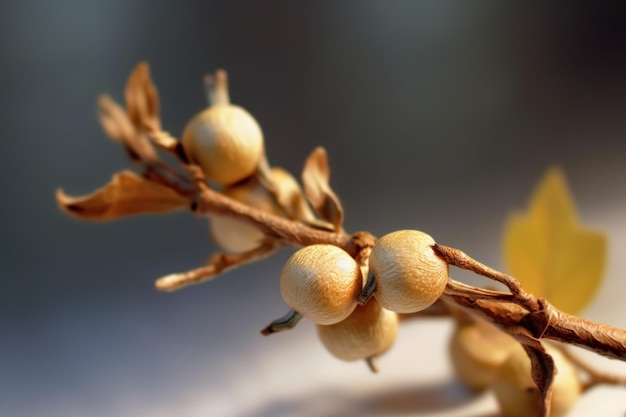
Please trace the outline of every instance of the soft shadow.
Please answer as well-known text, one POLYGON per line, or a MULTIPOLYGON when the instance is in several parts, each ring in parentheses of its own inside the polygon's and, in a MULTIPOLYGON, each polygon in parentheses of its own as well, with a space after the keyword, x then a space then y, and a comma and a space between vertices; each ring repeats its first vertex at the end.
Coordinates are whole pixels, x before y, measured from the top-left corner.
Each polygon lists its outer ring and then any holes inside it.
MULTIPOLYGON (((455 381, 444 381, 426 385, 388 387, 383 391, 365 391, 361 393, 347 392, 332 390, 320 390, 298 397, 284 398, 267 404, 262 407, 238 416, 239 417, 373 417, 395 416, 411 414, 420 415, 458 408, 478 400, 481 396, 470 393, 459 383, 455 381)), ((464 413, 470 417, 494 417, 498 415, 492 412, 486 413, 464 413)))

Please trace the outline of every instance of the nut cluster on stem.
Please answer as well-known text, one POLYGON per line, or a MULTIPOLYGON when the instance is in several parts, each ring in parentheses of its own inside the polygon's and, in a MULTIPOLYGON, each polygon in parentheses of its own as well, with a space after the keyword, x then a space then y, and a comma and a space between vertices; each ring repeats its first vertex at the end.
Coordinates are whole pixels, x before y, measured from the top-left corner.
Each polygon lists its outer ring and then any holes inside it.
MULTIPOLYGON (((200 218, 209 216, 214 239, 230 253, 214 253, 207 265, 186 272, 171 274, 156 281, 157 290, 170 291, 209 280, 228 270, 263 258, 286 246, 301 248, 288 261, 282 273, 280 290, 291 311, 262 330, 263 335, 293 328, 303 316, 317 323, 321 340, 332 354, 344 360, 365 359, 374 370, 373 358, 389 349, 394 340, 399 317, 420 317, 435 309, 437 315, 465 316, 491 323, 509 345, 512 339, 525 368, 530 368, 524 387, 532 380, 534 414, 549 416, 551 399, 555 409, 563 398, 558 392, 559 375, 565 372, 560 355, 542 343, 542 338, 580 346, 610 358, 626 360, 626 331, 586 320, 560 311, 548 302, 525 291, 516 279, 482 264, 459 250, 438 244, 430 235, 417 231, 397 231, 378 239, 368 232, 346 233, 342 225, 344 214, 339 200, 329 184, 330 171, 323 148, 315 149, 304 164, 302 187, 287 173, 271 168, 265 156, 262 131, 249 112, 230 104, 224 70, 206 79, 211 106, 193 118, 186 127, 181 143, 161 128, 158 97, 146 63, 140 63, 131 74, 125 92, 126 110, 105 95, 100 100, 101 122, 107 134, 119 142, 143 171, 141 175, 126 171, 116 175, 109 184, 87 196, 70 198, 60 190, 56 194, 60 208, 70 215, 87 220, 111 220, 134 214, 164 212, 189 208, 200 218), (450 266, 466 269, 505 285, 509 291, 504 292, 474 287, 451 279, 448 274, 450 266), (177 166, 165 163, 156 148, 174 155, 178 162, 177 166), (224 235, 227 230, 238 230, 236 240, 224 235), (560 369, 555 380, 555 368, 560 369)), ((508 366, 515 373, 521 361, 505 365, 511 355, 495 364, 474 351, 464 351, 457 347, 452 350, 476 362, 475 366, 500 368, 485 380, 475 381, 477 389, 485 387, 495 378, 505 379, 508 366)), ((622 378, 605 376, 586 367, 590 386, 597 383, 625 384, 622 378)), ((452 343, 483 336, 462 325, 452 343)), ((500 398, 511 398, 510 393, 501 393, 500 398)), ((504 411, 510 399, 502 399, 504 411)), ((580 368, 580 362, 570 361, 580 368)))

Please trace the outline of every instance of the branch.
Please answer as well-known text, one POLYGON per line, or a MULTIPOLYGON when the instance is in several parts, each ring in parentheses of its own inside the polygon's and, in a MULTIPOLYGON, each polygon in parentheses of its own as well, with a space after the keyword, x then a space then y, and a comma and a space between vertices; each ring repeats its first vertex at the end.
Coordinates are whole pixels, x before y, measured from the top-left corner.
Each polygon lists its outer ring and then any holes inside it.
POLYGON ((231 255, 232 254, 215 253, 209 260, 207 265, 199 268, 182 273, 177 273, 168 275, 157 280, 155 285, 158 290, 169 292, 180 289, 189 285, 202 283, 211 280, 221 273, 266 257, 270 255, 281 247, 275 241, 267 240, 258 247, 244 253, 231 255))
MULTIPOLYGON (((290 216, 301 220, 288 219, 235 201, 210 188, 200 167, 192 164, 181 143, 161 129, 158 94, 152 82, 147 64, 141 62, 130 75, 125 91, 126 112, 106 95, 100 98, 100 118, 106 133, 124 146, 133 160, 144 166, 146 182, 158 183, 176 192, 177 207, 187 203, 199 217, 212 213, 231 217, 254 226, 265 234, 265 239, 258 248, 236 255, 218 253, 213 255, 206 266, 183 273, 169 275, 158 280, 156 285, 159 290, 169 291, 209 280, 230 269, 264 258, 286 245, 303 246, 318 244, 330 244, 342 248, 354 258, 365 273, 376 238, 368 232, 359 232, 349 236, 342 228, 343 212, 339 199, 329 185, 330 172, 325 151, 320 148, 315 150, 306 162, 303 177, 304 188, 309 202, 321 217, 334 225, 331 232, 325 222, 308 221, 308 217, 290 216), (161 160, 153 145, 173 155, 185 173, 180 173, 161 160)), ((437 308, 430 309, 435 316, 472 313, 490 321, 522 343, 532 363, 532 375, 542 403, 542 415, 547 416, 549 411, 554 364, 539 340, 546 338, 582 347, 611 358, 626 360, 626 331, 573 316, 558 310, 548 302, 525 291, 516 279, 474 260, 461 250, 434 243, 434 252, 450 265, 469 270, 505 285, 511 293, 478 288, 449 279, 437 308)), ((211 104, 230 104, 225 71, 219 69, 214 78, 204 78, 211 104)), ((292 310, 288 315, 271 323, 263 332, 267 334, 294 327, 301 315, 292 310)), ((578 363, 590 375, 590 386, 603 382, 624 384, 624 379, 602 375, 578 363)), ((376 281, 371 275, 357 301, 364 305, 376 290, 376 281)), ((276 192, 268 179, 269 165, 264 157, 256 173, 272 193, 276 192)), ((109 193, 107 203, 114 207, 121 200, 120 193, 109 193)), ((368 358, 368 363, 374 371, 373 358, 368 358)), ((155 205, 146 211, 158 211, 155 205)))

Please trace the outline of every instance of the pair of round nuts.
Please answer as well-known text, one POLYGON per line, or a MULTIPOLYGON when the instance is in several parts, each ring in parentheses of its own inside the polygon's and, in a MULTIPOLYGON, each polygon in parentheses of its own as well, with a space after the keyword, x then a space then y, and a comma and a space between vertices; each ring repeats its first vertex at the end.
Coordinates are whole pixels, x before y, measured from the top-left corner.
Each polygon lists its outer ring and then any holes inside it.
POLYGON ((357 298, 362 291, 364 282, 359 265, 346 251, 333 245, 320 244, 307 246, 294 253, 284 265, 280 283, 281 293, 288 306, 318 324, 318 334, 325 347, 337 358, 349 361, 378 356, 390 348, 395 340, 398 326, 398 312, 416 312, 429 306, 441 296, 448 279, 448 265, 433 252, 434 239, 422 232, 405 230, 391 233, 378 240, 371 252, 369 266, 377 281, 377 290, 375 297, 364 306, 357 306, 357 298))
MULTIPOLYGON (((472 389, 478 391, 491 388, 494 393, 503 417, 517 417, 539 415, 541 405, 531 375, 531 361, 518 341, 488 323, 481 321, 468 323, 458 323, 450 341, 450 352, 453 367, 459 379, 472 389)), ((546 342, 545 349, 552 357, 557 369, 552 388, 551 416, 558 417, 566 415, 580 396, 582 389, 578 375, 572 363, 556 348, 546 342)))
MULTIPOLYGON (((356 306, 356 300, 363 287, 363 280, 359 267, 354 259, 342 249, 331 245, 312 245, 303 248, 292 255, 285 265, 281 277, 281 292, 286 302, 290 307, 319 324, 327 325, 337 323, 349 316, 356 306)), ((418 231, 404 230, 391 233, 378 240, 372 250, 369 261, 369 267, 377 282, 376 300, 386 309, 402 313, 416 312, 426 308, 436 301, 442 294, 448 279, 448 264, 435 254, 432 248, 435 242, 429 235, 418 231)))

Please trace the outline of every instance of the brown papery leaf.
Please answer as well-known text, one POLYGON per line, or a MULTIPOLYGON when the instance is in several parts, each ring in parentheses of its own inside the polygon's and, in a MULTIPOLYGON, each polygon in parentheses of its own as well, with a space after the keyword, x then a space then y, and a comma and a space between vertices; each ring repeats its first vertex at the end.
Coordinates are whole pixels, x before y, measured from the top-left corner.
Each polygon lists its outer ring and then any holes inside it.
POLYGON ((59 188, 56 193, 57 204, 66 213, 81 220, 102 221, 113 220, 135 214, 168 212, 189 206, 189 200, 167 187, 144 178, 130 171, 123 171, 114 175, 110 183, 90 194, 85 196, 73 197, 67 195, 59 188))
POLYGON ((146 62, 140 62, 132 71, 126 84, 125 93, 127 112, 132 123, 141 130, 146 129, 150 131, 157 131, 161 130, 161 126, 159 114, 159 102, 157 90, 151 79, 150 74, 149 67, 146 62))
POLYGON ((122 142, 133 159, 145 161, 156 161, 159 159, 155 151, 146 134, 140 132, 134 127, 123 108, 107 95, 101 95, 98 102, 99 106, 99 115, 101 124, 107 135, 116 140, 122 142))
POLYGON ((107 95, 104 94, 99 97, 99 115, 101 124, 106 134, 113 139, 119 141, 126 141, 126 139, 135 135, 135 130, 127 116, 123 108, 107 95))
POLYGON ((343 209, 339 200, 329 184, 330 172, 327 160, 327 155, 324 148, 318 146, 310 155, 306 160, 302 174, 302 179, 305 193, 315 210, 320 216, 333 224, 336 232, 340 230, 343 222, 343 209))
POLYGON ((531 361, 531 376, 538 391, 541 408, 541 417, 548 417, 550 414, 552 395, 552 384, 555 374, 555 366, 553 358, 549 355, 541 342, 531 334, 531 332, 521 326, 513 329, 509 329, 509 333, 521 343, 531 361))
POLYGON ((549 416, 549 411, 551 408, 552 384, 555 372, 555 367, 553 358, 547 353, 543 347, 539 348, 526 345, 523 346, 531 360, 531 375, 536 385, 539 392, 540 398, 543 404, 543 416, 549 416))

